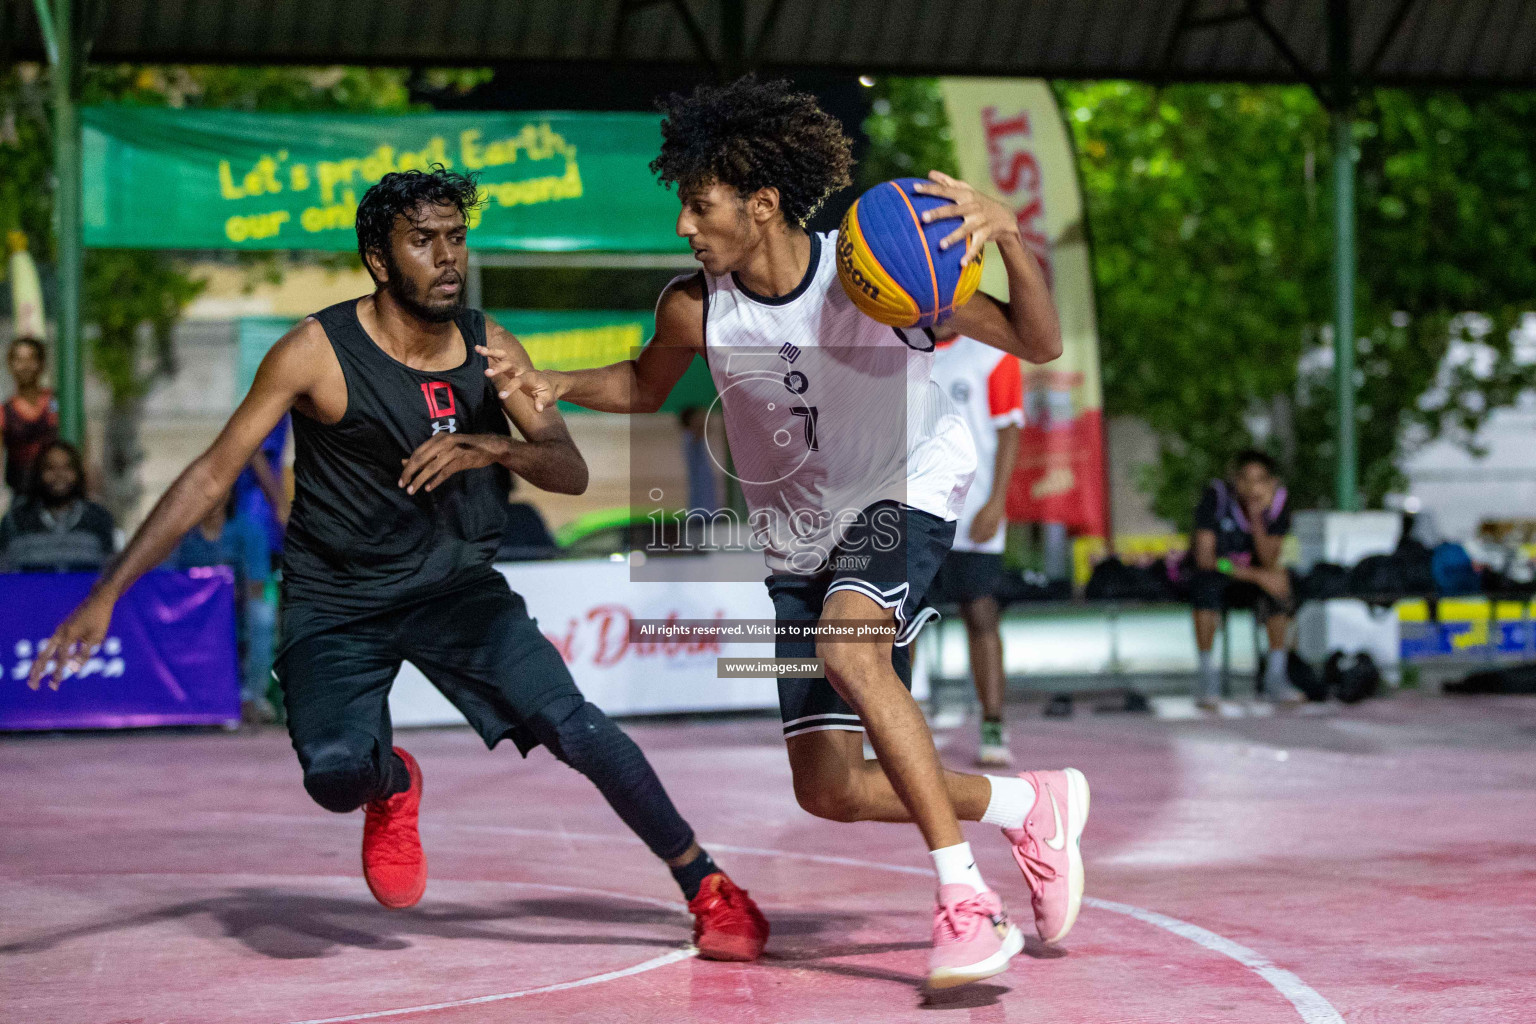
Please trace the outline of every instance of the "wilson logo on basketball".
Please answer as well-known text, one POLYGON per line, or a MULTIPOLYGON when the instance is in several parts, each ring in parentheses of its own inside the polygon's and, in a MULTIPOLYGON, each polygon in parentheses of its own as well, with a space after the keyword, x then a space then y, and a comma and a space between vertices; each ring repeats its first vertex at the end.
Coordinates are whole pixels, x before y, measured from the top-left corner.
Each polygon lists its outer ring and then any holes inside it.
POLYGON ((878 300, 880 293, 878 287, 873 283, 854 265, 853 259, 854 247, 846 234, 840 234, 836 250, 837 259, 847 277, 866 295, 872 300, 878 300))

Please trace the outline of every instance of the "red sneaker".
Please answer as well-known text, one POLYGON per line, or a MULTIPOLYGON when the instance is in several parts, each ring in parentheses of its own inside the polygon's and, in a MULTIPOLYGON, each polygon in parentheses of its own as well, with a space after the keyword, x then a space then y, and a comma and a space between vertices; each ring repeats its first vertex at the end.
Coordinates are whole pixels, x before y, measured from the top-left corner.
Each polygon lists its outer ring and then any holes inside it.
POLYGON ((418 831, 418 813, 423 787, 423 776, 415 758, 396 746, 393 751, 405 762, 410 778, 410 789, 393 796, 366 804, 362 854, 364 876, 369 888, 380 904, 393 909, 403 909, 416 904, 423 895, 427 880, 427 866, 418 831))
POLYGON ((715 872, 705 878, 696 896, 688 903, 688 909, 695 916, 694 941, 704 959, 724 961, 753 961, 760 955, 769 936, 770 926, 746 890, 739 888, 722 872, 715 872))

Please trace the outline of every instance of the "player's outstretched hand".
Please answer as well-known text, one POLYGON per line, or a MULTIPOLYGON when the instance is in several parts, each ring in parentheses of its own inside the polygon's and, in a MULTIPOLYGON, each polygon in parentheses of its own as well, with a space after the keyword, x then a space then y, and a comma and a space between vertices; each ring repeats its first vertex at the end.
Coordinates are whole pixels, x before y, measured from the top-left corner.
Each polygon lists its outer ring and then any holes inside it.
POLYGON ((978 192, 970 185, 939 171, 931 171, 928 176, 930 181, 913 186, 916 192, 951 199, 952 205, 932 209, 921 215, 924 223, 947 219, 961 219, 962 223, 940 242, 940 248, 945 249, 970 237, 961 265, 967 265, 980 254, 987 240, 1000 241, 1011 233, 1017 238, 1018 227, 1013 214, 1005 205, 978 192))
POLYGON ((515 391, 521 390, 533 399, 536 411, 542 411, 557 401, 563 392, 556 383, 555 375, 534 369, 524 361, 517 361, 512 354, 497 347, 476 346, 476 351, 487 358, 488 364, 485 374, 496 384, 499 399, 506 400, 515 391))
POLYGON ((408 459, 404 459, 399 485, 412 495, 419 491, 431 491, 457 472, 502 463, 507 456, 510 446, 515 443, 510 438, 493 434, 473 434, 441 433, 433 436, 416 449, 408 459))
POLYGON ((28 686, 36 691, 52 665, 53 669, 49 683, 50 690, 58 690, 65 676, 79 671, 86 661, 102 644, 109 626, 114 602, 103 596, 91 595, 68 616, 51 637, 36 653, 28 679, 28 686))
POLYGON ((487 358, 488 364, 484 374, 497 385, 499 397, 505 399, 516 386, 516 381, 519 374, 530 368, 526 358, 518 358, 517 354, 488 340, 487 344, 475 346, 475 351, 487 358))

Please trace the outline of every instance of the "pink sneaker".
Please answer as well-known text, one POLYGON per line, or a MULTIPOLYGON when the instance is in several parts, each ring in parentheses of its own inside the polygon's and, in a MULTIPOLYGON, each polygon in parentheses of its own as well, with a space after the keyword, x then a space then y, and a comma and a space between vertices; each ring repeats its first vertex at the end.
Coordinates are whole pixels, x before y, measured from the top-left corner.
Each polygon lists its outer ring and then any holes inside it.
POLYGON ((1038 936, 1046 943, 1058 942, 1072 929, 1080 908, 1084 884, 1083 866, 1079 847, 1080 839, 1089 811, 1090 791, 1085 776, 1074 768, 1020 774, 1035 788, 1036 800, 1021 829, 1002 829, 1013 848, 1012 852, 1031 891, 1038 936))
POLYGON ((1023 948, 1023 938, 1018 929, 1010 922, 999 897, 992 891, 977 892, 965 884, 940 885, 938 893, 928 980, 929 989, 950 988, 997 975, 1006 969, 1012 957, 1023 948))

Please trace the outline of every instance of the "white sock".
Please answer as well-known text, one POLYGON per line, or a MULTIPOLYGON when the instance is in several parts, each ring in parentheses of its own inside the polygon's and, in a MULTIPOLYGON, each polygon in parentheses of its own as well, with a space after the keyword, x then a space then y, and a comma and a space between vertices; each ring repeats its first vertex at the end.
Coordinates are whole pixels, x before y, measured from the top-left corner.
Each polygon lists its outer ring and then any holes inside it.
POLYGON ((1021 828, 1036 799, 1035 790, 1029 782, 1019 777, 1004 777, 987 775, 991 788, 990 802, 980 821, 1006 828, 1021 828))
POLYGON ((1287 669, 1288 653, 1285 649, 1271 650, 1267 652, 1264 676, 1266 688, 1280 686, 1288 681, 1287 669))
POLYGON ((977 893, 986 891, 987 887, 977 869, 972 851, 968 842, 963 842, 959 844, 931 851, 936 868, 940 885, 953 884, 963 884, 969 886, 977 893))
POLYGON ((1214 700, 1221 696, 1221 677, 1220 670, 1215 661, 1213 652, 1201 650, 1198 654, 1199 665, 1196 692, 1197 699, 1214 700))

